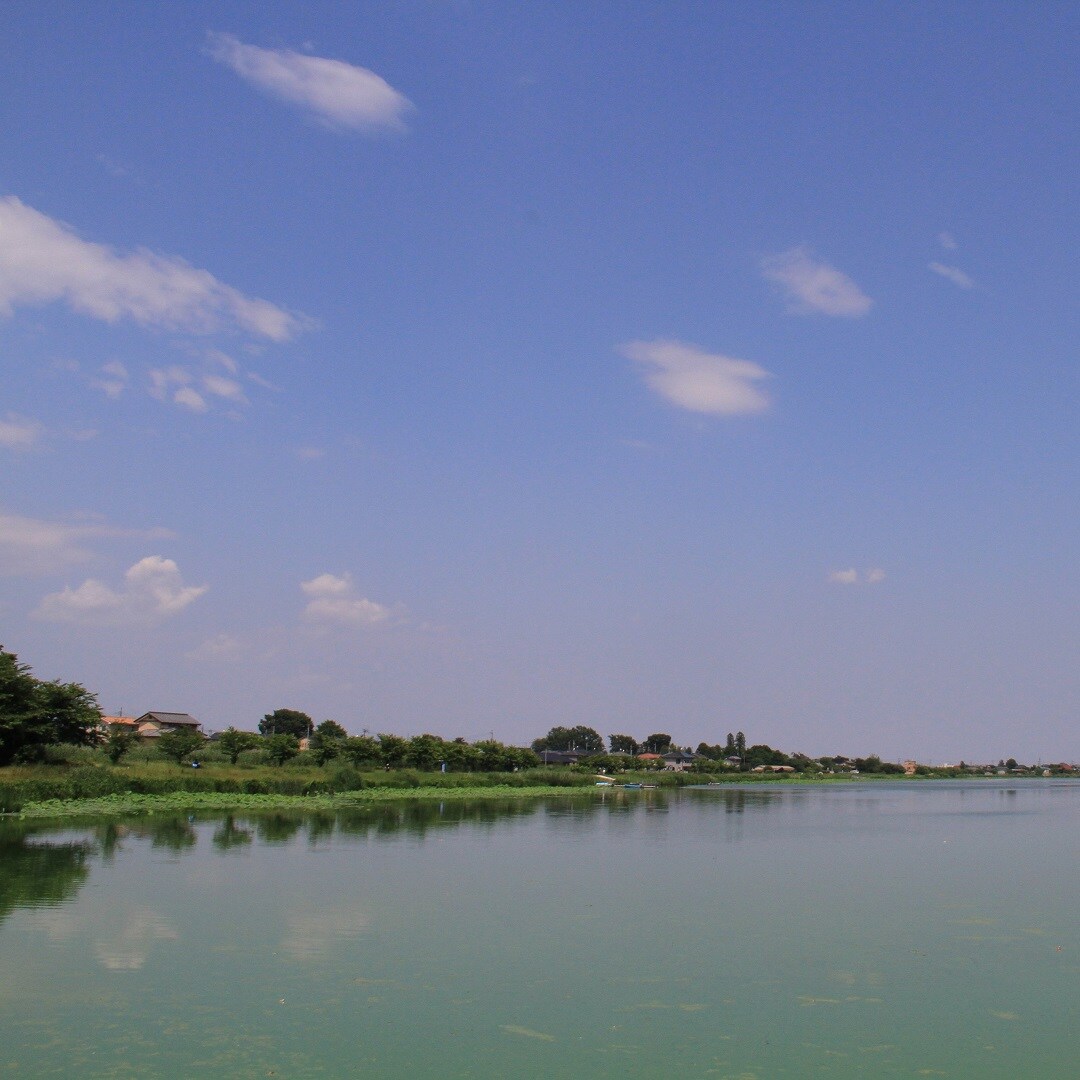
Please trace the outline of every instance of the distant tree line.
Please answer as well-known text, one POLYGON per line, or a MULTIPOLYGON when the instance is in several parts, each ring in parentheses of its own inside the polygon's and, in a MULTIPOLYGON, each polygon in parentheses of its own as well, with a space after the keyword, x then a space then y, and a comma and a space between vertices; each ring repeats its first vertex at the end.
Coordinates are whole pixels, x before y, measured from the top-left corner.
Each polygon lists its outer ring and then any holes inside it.
POLYGON ((274 764, 281 764, 300 753, 300 739, 308 739, 307 751, 320 766, 339 758, 357 768, 409 768, 425 771, 469 772, 474 771, 510 771, 538 766, 540 760, 533 751, 505 745, 493 739, 470 743, 461 738, 449 740, 427 733, 407 738, 387 733, 350 736, 344 727, 331 719, 315 725, 311 717, 297 710, 281 709, 265 716, 259 725, 259 735, 230 728, 220 734, 216 741, 222 751, 234 765, 245 750, 262 749, 274 764))
MULTIPOLYGON (((691 768, 707 772, 718 768, 750 771, 760 767, 789 767, 797 771, 855 772, 868 775, 904 773, 904 767, 872 755, 865 757, 789 755, 766 744, 748 745, 743 732, 729 733, 724 744, 699 743, 696 749, 677 746, 669 734, 657 731, 639 740, 627 734, 610 734, 606 743, 596 730, 585 725, 553 727, 528 748, 508 746, 492 738, 469 743, 463 737, 450 740, 429 733, 407 737, 386 733, 351 736, 341 724, 329 719, 317 725, 307 713, 282 707, 263 716, 256 733, 230 727, 214 738, 218 751, 234 765, 246 751, 260 750, 272 764, 281 765, 301 753, 301 740, 306 740, 307 754, 321 766, 338 759, 362 770, 375 768, 457 772, 502 772, 538 766, 544 751, 572 751, 584 755, 583 764, 589 768, 608 770, 625 769, 633 757, 635 769, 645 766, 639 755, 662 755, 675 751, 697 757, 691 768)), ((104 733, 96 696, 79 684, 40 680, 14 654, 0 647, 0 766, 45 760, 47 747, 58 745, 100 746, 114 764, 138 741, 134 735, 117 727, 104 733)), ((160 754, 177 762, 196 755, 206 745, 203 736, 187 727, 163 732, 154 742, 160 754)), ((970 766, 963 762, 955 767, 916 766, 917 774, 954 775, 986 771, 994 766, 970 766)), ((1043 766, 1022 766, 1012 757, 998 761, 998 771, 1043 771, 1043 766)), ((1072 765, 1048 765, 1050 774, 1072 772, 1072 765)))

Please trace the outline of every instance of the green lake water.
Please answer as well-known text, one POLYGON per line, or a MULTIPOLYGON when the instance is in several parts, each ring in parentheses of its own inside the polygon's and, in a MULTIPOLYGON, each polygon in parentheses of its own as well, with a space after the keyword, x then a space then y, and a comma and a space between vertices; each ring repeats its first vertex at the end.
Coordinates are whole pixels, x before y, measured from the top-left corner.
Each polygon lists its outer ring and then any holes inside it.
POLYGON ((988 780, 625 792, 609 790, 585 800, 390 805, 345 813, 158 816, 57 826, 0 822, 0 1075, 7 1077, 716 1077, 720 1078, 831 1077, 1074 1078, 1080 1071, 1075 1035, 1080 967, 1080 783, 988 780))

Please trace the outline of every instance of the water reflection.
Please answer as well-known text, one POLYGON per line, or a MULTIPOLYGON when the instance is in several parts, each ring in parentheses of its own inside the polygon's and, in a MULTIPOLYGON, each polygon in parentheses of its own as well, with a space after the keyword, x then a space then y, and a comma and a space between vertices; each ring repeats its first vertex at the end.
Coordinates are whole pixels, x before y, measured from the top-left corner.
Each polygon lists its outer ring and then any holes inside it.
POLYGON ((222 821, 212 836, 212 842, 215 848, 221 851, 225 851, 239 847, 244 847, 252 843, 253 831, 237 820, 234 815, 229 814, 222 821))
MULTIPOLYGON (((626 790, 616 788, 556 799, 464 799, 445 802, 423 801, 356 806, 337 810, 169 814, 105 819, 78 825, 8 821, 0 824, 0 922, 16 908, 58 905, 73 899, 87 879, 94 862, 111 863, 126 846, 143 843, 183 858, 207 842, 219 853, 249 851, 257 839, 261 845, 278 846, 301 842, 316 848, 342 838, 383 842, 406 836, 421 842, 433 831, 467 826, 484 831, 507 828, 529 819, 538 819, 543 828, 562 838, 605 818, 620 831, 679 806, 696 810, 701 829, 713 833, 712 817, 718 810, 730 820, 722 835, 736 843, 748 836, 743 826, 774 810, 800 811, 795 818, 803 829, 812 827, 815 807, 845 808, 857 829, 904 814, 939 815, 963 810, 965 799, 983 798, 981 813, 996 809, 984 796, 992 789, 983 784, 974 794, 953 781, 947 789, 948 799, 932 799, 930 786, 875 785, 872 792, 863 785, 832 789, 738 787, 626 790)), ((996 805, 1015 817, 1018 785, 1011 783, 996 790, 996 805)), ((356 925, 355 913, 342 915, 339 926, 356 925)), ((659 836, 666 827, 660 817, 653 824, 659 836)), ((155 937, 152 920, 146 921, 148 936, 155 937)))
POLYGON ((17 827, 0 827, 0 922, 16 908, 56 905, 73 898, 90 873, 89 861, 97 846, 90 840, 67 840, 57 843, 42 842, 32 833, 17 827))
MULTIPOLYGON (((447 802, 406 802, 319 812, 281 811, 263 813, 177 814, 102 819, 73 827, 67 824, 7 822, 0 826, 0 921, 16 908, 56 905, 73 899, 89 875, 94 861, 110 864, 127 847, 140 842, 181 857, 197 850, 202 832, 208 832, 211 846, 220 852, 249 849, 256 838, 264 845, 284 845, 300 839, 314 847, 339 837, 382 841, 405 835, 422 841, 431 831, 468 825, 490 830, 539 816, 556 828, 575 827, 602 816, 665 812, 672 796, 660 790, 638 792, 605 792, 598 798, 456 800, 447 802)), ((762 798, 757 792, 708 792, 710 802, 720 802, 727 813, 739 813, 762 798)), ((149 938, 161 935, 153 919, 135 920, 149 938)), ((125 945, 119 945, 113 960, 120 966, 131 966, 125 945)))

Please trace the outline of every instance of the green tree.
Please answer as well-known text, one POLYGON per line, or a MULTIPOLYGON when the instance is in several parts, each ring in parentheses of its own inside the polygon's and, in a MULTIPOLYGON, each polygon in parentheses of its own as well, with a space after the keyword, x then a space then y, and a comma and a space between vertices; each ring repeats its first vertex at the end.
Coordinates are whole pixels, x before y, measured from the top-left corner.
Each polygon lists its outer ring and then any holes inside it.
POLYGON ((406 754, 406 761, 410 767, 427 771, 433 771, 439 767, 440 763, 446 760, 447 755, 444 749, 444 742, 440 737, 425 733, 409 739, 406 754))
POLYGON ((744 758, 746 754, 746 739, 744 733, 740 731, 735 735, 735 755, 741 758, 744 758))
POLYGON ((237 763, 239 756, 245 751, 259 746, 261 741, 259 736, 253 733, 241 731, 231 726, 217 736, 217 745, 233 765, 237 763))
POLYGON ((375 738, 365 735, 345 738, 340 751, 352 764, 356 768, 378 764, 381 760, 380 744, 375 738))
POLYGON ((578 725, 570 729, 562 726, 552 727, 546 736, 533 742, 532 748, 537 754, 545 750, 560 751, 576 751, 589 754, 604 752, 604 743, 602 737, 593 729, 583 725, 578 725))
POLYGON ((609 737, 609 746, 612 754, 624 754, 635 755, 640 752, 640 747, 637 741, 628 735, 622 734, 611 734, 609 737))
POLYGON ((318 725, 311 736, 309 744, 309 749, 318 765, 322 766, 339 755, 348 734, 341 725, 331 720, 326 720, 318 725))
POLYGON ((299 753, 299 740, 295 735, 282 733, 268 735, 262 742, 270 762, 278 766, 281 766, 299 753))
POLYGON ((117 764, 124 755, 136 743, 136 736, 130 731, 117 727, 111 727, 105 739, 104 750, 111 764, 117 764))
POLYGON ((40 757, 45 746, 58 743, 93 745, 100 737, 100 712, 94 695, 77 683, 46 682, 36 679, 28 666, 19 662, 17 656, 0 648, 0 765, 9 764, 18 755, 24 758, 40 757))
POLYGON ((380 733, 378 737, 383 764, 392 768, 403 767, 407 757, 409 741, 402 737, 391 734, 380 733))
POLYGON ((743 760, 742 765, 743 769, 751 769, 760 765, 787 765, 792 764, 785 754, 779 750, 775 750, 766 744, 755 744, 744 751, 741 756, 743 760))
POLYGON ((672 744, 672 740, 671 736, 665 733, 655 733, 648 736, 643 745, 647 753, 662 754, 668 752, 672 744))
POLYGON ((311 736, 314 727, 312 718, 305 713, 291 709, 277 709, 270 713, 265 715, 258 725, 260 734, 265 736, 280 735, 293 735, 297 740, 311 736))
POLYGON ((203 737, 197 732, 183 727, 163 732, 156 741, 156 745, 163 755, 180 765, 184 757, 195 753, 204 743, 203 737))

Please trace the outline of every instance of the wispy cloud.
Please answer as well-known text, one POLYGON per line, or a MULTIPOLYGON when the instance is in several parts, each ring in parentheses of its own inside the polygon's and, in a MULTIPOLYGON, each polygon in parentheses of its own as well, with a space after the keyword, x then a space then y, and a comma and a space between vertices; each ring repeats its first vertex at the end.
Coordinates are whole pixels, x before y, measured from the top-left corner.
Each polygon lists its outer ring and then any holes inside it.
POLYGON ((946 265, 932 260, 927 266, 930 270, 952 282, 961 288, 970 289, 975 285, 974 280, 962 270, 954 266, 946 265))
POLYGON ((310 599, 304 611, 305 618, 318 621, 327 621, 347 624, 373 626, 387 621, 391 614, 389 609, 375 602, 358 595, 349 573, 341 576, 325 573, 301 584, 301 589, 310 599))
POLYGON ((943 249, 951 251, 957 249, 957 242, 951 233, 943 231, 938 236, 938 242, 943 249))
POLYGON ((300 330, 300 320, 265 300, 249 297, 217 280, 214 276, 179 259, 161 256, 142 249, 123 255, 104 245, 83 240, 69 227, 41 213, 12 196, 0 198, 0 315, 11 316, 16 307, 64 301, 75 311, 111 323, 127 318, 146 326, 204 334, 236 329, 274 341, 285 341, 300 330))
POLYGON ((233 406, 247 406, 248 400, 241 385, 233 375, 240 372, 239 365, 230 357, 213 349, 206 358, 211 369, 198 370, 189 366, 175 365, 150 369, 148 373, 150 396, 160 401, 170 402, 195 413, 207 413, 213 401, 233 406), (224 375, 219 372, 222 367, 231 374, 224 375))
POLYGON ((244 643, 234 636, 223 632, 201 642, 197 647, 186 654, 188 659, 199 661, 209 661, 221 663, 231 663, 239 661, 244 655, 244 643))
POLYGON ((858 317, 866 314, 874 303, 851 278, 828 264, 816 259, 804 248, 794 248, 786 252, 763 259, 761 265, 764 277, 780 285, 787 291, 792 304, 791 310, 802 313, 811 311, 839 317, 858 317))
POLYGON ((125 574, 123 585, 117 589, 95 579, 89 579, 76 588, 69 587, 45 597, 34 613, 35 618, 45 621, 67 622, 88 625, 121 625, 154 621, 178 614, 207 592, 208 586, 189 586, 184 584, 179 568, 173 560, 158 556, 148 556, 131 566, 125 574))
POLYGON ((271 50, 243 43, 231 34, 210 33, 208 52, 215 59, 227 66, 244 79, 272 96, 301 107, 331 126, 363 131, 404 128, 403 118, 413 108, 409 100, 372 71, 341 61, 303 54, 288 50, 271 50))
POLYGON ((6 419, 0 419, 0 447, 18 451, 30 450, 38 441, 44 432, 44 427, 39 421, 8 412, 6 419))
POLYGON ((884 581, 886 576, 885 571, 879 568, 872 568, 861 573, 854 568, 849 568, 831 572, 828 576, 828 581, 833 584, 848 586, 861 585, 875 585, 884 581))
POLYGON ((725 416, 760 413, 769 407, 769 398, 757 384, 770 377, 769 373, 753 362, 710 353, 695 346, 672 340, 631 341, 620 346, 621 354, 641 365, 645 372, 645 379, 650 388, 675 405, 696 412, 725 416))
POLYGON ((138 539, 142 540, 171 538, 173 534, 169 530, 158 528, 140 530, 123 528, 99 522, 73 524, 47 521, 15 515, 0 513, 0 575, 13 576, 46 574, 60 571, 91 560, 93 553, 84 546, 88 540, 106 538, 138 539))
POLYGON ((111 361, 102 366, 99 376, 91 379, 90 384, 93 388, 102 391, 108 398, 117 399, 130 387, 130 376, 124 364, 118 361, 111 361))

